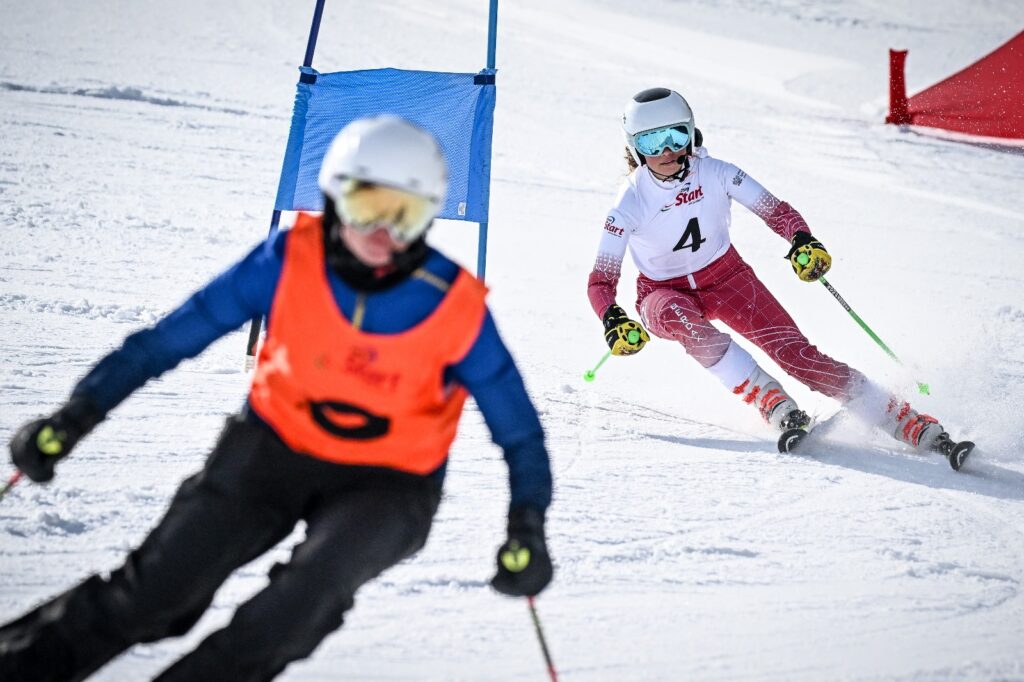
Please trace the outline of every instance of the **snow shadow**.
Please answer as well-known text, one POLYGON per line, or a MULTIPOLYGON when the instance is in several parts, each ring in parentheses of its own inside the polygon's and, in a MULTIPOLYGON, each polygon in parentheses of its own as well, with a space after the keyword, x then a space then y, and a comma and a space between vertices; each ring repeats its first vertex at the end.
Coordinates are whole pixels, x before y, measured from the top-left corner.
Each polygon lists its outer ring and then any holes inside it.
MULTIPOLYGON (((808 443, 801 453, 779 454, 779 466, 788 466, 796 459, 809 459, 825 465, 841 467, 932 488, 966 492, 1006 500, 1024 500, 1024 474, 985 461, 983 452, 976 451, 959 472, 953 470, 945 458, 937 454, 916 453, 909 451, 898 452, 882 448, 835 442, 808 443)), ((694 438, 645 432, 644 437, 676 444, 727 452, 746 453, 765 453, 767 448, 764 442, 708 438, 694 438)))
POLYGON ((937 454, 909 452, 895 452, 879 448, 863 447, 840 443, 830 443, 811 446, 806 453, 791 456, 809 457, 824 464, 840 466, 905 482, 940 489, 973 493, 999 499, 1024 500, 1024 474, 986 461, 984 451, 976 451, 959 472, 952 470, 946 458, 937 454))
POLYGON ((709 438, 705 437, 689 438, 681 436, 652 433, 643 433, 643 437, 681 445, 731 452, 750 453, 764 453, 769 446, 765 442, 709 438))

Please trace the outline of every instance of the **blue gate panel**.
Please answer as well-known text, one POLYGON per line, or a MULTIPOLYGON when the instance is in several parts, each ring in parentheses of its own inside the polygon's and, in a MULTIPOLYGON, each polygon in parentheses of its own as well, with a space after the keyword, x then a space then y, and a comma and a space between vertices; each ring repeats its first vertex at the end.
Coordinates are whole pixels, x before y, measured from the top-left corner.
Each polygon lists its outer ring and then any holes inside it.
POLYGON ((354 119, 386 113, 402 116, 428 130, 438 139, 447 159, 449 174, 448 196, 439 218, 480 222, 488 222, 491 149, 496 88, 493 69, 486 69, 477 74, 414 71, 387 68, 322 74, 309 67, 301 67, 288 143, 275 205, 276 210, 322 210, 322 196, 317 185, 317 177, 323 156, 337 132, 354 119))

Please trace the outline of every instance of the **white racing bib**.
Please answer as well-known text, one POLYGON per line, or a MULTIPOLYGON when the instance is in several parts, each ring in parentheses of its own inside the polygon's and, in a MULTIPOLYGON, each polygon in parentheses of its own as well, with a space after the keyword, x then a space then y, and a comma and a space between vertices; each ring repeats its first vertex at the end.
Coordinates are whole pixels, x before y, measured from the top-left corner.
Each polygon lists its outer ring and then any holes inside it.
POLYGON ((682 182, 676 180, 658 181, 644 165, 637 169, 626 179, 620 190, 614 208, 609 212, 599 250, 602 257, 621 260, 627 244, 637 268, 646 276, 655 280, 665 280, 687 275, 702 269, 724 254, 730 246, 731 202, 733 198, 749 208, 765 193, 764 188, 734 165, 712 158, 700 147, 701 156, 691 157, 691 169, 682 182))

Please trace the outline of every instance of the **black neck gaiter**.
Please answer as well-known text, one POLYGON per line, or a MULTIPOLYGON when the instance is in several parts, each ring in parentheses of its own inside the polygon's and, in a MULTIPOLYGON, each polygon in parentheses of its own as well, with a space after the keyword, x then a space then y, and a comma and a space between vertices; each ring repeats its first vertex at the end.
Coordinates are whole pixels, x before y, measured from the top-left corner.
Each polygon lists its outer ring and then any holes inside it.
POLYGON ((332 200, 325 196, 323 223, 324 246, 328 266, 345 282, 359 291, 370 292, 380 291, 392 287, 405 279, 424 264, 429 254, 429 248, 426 243, 425 234, 410 244, 406 250, 394 254, 390 264, 383 267, 370 267, 361 262, 345 245, 340 237, 341 223, 332 200))

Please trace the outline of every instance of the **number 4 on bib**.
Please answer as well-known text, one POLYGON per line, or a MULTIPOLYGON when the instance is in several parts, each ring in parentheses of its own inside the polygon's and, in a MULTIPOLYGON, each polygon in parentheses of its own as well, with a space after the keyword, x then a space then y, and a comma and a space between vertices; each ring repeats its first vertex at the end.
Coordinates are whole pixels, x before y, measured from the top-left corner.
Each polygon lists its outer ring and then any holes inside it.
POLYGON ((680 239, 673 249, 673 252, 688 247, 695 253, 706 240, 701 237, 699 222, 697 217, 693 217, 688 222, 685 230, 680 239))

